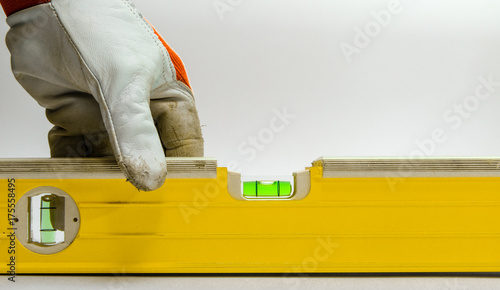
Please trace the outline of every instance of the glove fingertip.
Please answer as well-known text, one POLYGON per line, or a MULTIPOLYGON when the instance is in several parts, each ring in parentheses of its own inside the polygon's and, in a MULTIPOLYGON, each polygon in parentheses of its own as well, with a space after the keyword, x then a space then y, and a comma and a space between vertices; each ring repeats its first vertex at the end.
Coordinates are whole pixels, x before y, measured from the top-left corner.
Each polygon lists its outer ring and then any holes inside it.
POLYGON ((143 156, 138 158, 124 158, 121 162, 119 161, 118 163, 120 167, 125 174, 129 182, 130 182, 138 189, 142 191, 152 191, 161 187, 165 183, 167 172, 167 167, 165 159, 159 160, 155 158, 151 158, 151 160, 146 160, 143 156))

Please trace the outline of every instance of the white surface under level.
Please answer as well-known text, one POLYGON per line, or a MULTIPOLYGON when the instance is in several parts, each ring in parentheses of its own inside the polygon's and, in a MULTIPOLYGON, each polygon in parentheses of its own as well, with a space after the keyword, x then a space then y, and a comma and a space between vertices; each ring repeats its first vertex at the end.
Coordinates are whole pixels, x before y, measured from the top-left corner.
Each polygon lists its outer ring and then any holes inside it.
POLYGON ((68 285, 71 285, 71 289, 78 290, 82 289, 115 290, 144 289, 172 289, 179 290, 183 289, 196 290, 222 290, 227 289, 250 290, 270 289, 277 290, 321 290, 325 289, 338 290, 473 290, 500 290, 500 278, 471 278, 449 277, 409 277, 405 278, 397 277, 378 278, 370 277, 355 278, 349 277, 342 278, 336 277, 124 277, 120 276, 106 277, 42 277, 38 276, 18 277, 16 283, 7 282, 7 276, 0 276, 0 289, 53 290, 59 290, 68 289, 68 285))

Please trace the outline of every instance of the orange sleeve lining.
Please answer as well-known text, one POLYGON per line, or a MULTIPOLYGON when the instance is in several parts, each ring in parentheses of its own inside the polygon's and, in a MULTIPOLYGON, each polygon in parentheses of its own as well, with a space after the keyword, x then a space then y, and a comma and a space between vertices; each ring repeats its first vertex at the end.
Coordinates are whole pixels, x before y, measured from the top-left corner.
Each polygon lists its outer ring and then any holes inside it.
POLYGON ((176 71, 176 75, 177 79, 185 84, 190 88, 191 88, 185 67, 181 59, 177 54, 167 43, 163 38, 156 30, 153 25, 152 25, 146 20, 150 25, 155 33, 162 43, 167 50, 174 65, 176 71))

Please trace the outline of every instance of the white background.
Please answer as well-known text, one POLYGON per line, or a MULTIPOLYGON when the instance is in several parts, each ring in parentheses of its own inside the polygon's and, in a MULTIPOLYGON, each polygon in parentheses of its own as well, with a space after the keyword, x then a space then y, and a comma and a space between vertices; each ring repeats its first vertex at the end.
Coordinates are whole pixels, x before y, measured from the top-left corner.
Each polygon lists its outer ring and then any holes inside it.
MULTIPOLYGON (((272 178, 301 170, 319 156, 500 156, 500 86, 496 87, 490 98, 475 102, 473 96, 481 76, 500 81, 500 3, 492 0, 461 1, 455 0, 402 0, 386 26, 377 24, 373 13, 386 9, 391 0, 364 0, 352 1, 330 0, 223 0, 218 3, 234 3, 229 11, 218 13, 212 0, 155 1, 141 0, 134 3, 181 56, 187 68, 196 96, 206 144, 206 156, 218 158, 220 166, 228 166, 246 176, 268 175, 272 178), (380 31, 370 30, 372 35, 349 61, 341 49, 342 45, 355 45, 354 39, 360 35, 358 31, 380 27, 380 31), (276 111, 285 110, 295 116, 282 130, 269 131, 276 111), (257 151, 256 158, 250 159, 248 139, 260 135, 263 148, 257 151), (444 115, 458 117, 454 106, 465 103, 467 109, 459 124, 445 119, 444 115), (441 131, 440 143, 428 141, 436 129, 441 131)), ((0 157, 49 157, 47 133, 51 126, 45 118, 43 110, 18 86, 9 69, 9 53, 5 46, 0 46, 0 157)), ((364 287, 387 289, 411 288, 418 289, 500 289, 496 280, 466 280, 449 278, 431 279, 359 279, 305 279, 300 288, 327 286, 331 289, 358 289, 364 287)), ((247 289, 260 289, 268 284, 289 290, 279 279, 209 279, 201 278, 133 279, 121 286, 105 278, 94 279, 92 283, 85 279, 75 279, 82 287, 104 281, 102 289, 120 289, 160 285, 164 283, 173 287, 223 287, 240 283, 247 289)), ((38 278, 19 277, 20 281, 40 285, 38 278)), ((5 35, 8 28, 4 23, 0 28, 0 35, 5 35)), ((61 286, 66 280, 58 278, 61 286)))

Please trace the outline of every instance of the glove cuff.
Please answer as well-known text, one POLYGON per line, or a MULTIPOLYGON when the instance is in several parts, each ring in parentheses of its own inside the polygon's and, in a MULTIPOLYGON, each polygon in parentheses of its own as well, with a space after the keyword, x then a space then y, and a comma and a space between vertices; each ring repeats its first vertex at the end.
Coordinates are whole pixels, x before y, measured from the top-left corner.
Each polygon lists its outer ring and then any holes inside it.
POLYGON ((51 0, 0 0, 0 4, 1 4, 4 10, 6 15, 9 16, 12 14, 27 8, 41 4, 43 4, 51 2, 51 0))

